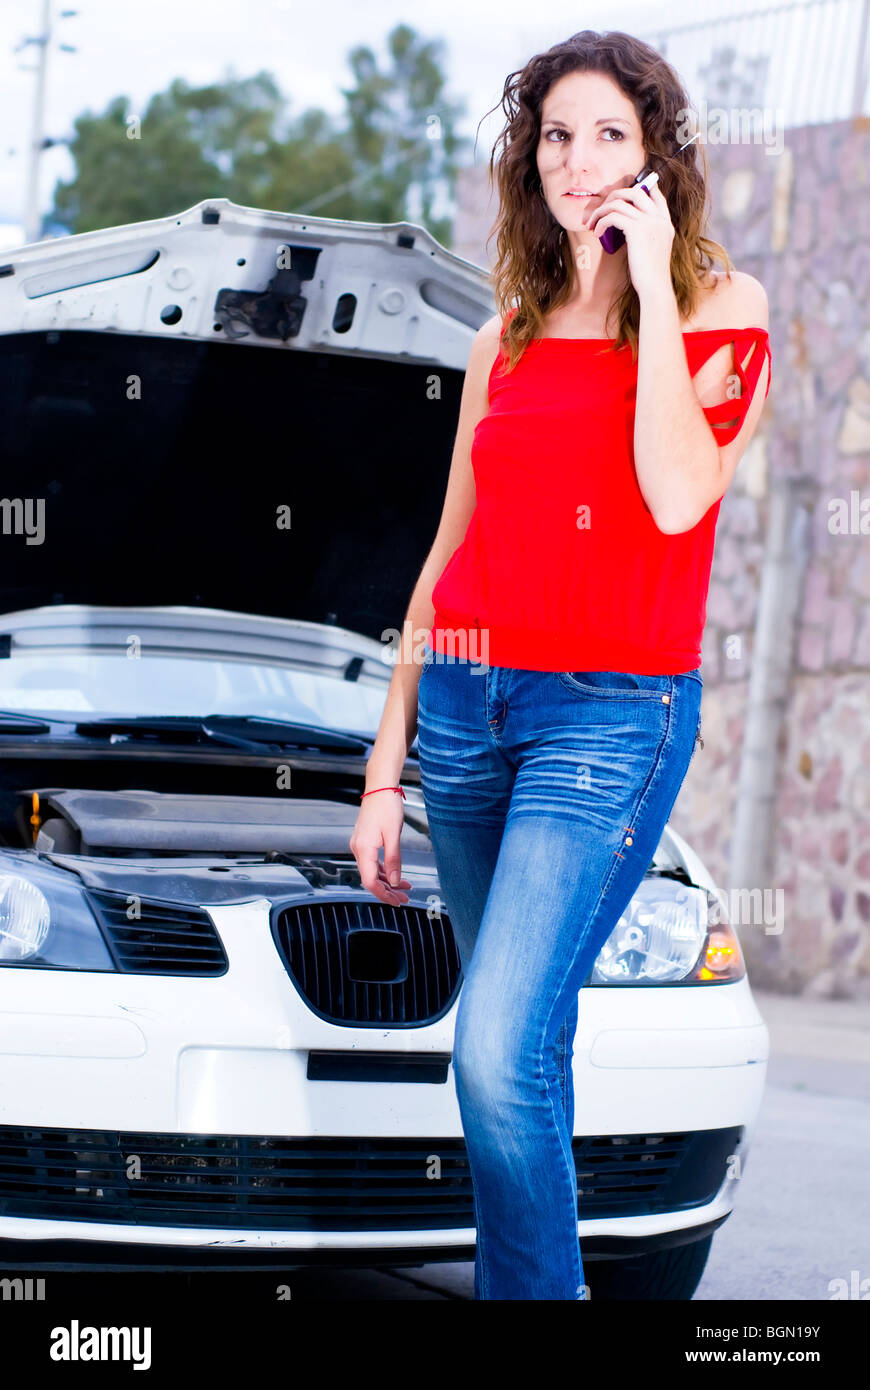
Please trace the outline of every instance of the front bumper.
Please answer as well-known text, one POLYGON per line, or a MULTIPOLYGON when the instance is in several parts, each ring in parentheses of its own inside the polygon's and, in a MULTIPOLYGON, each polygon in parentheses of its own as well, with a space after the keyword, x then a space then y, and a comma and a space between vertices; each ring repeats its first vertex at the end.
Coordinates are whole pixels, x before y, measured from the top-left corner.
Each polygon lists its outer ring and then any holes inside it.
MULTIPOLYGON (((134 1228, 106 1223, 37 1221, 11 1218, 0 1222, 0 1268, 80 1267, 123 1266, 130 1268, 214 1269, 283 1267, 413 1265, 473 1260, 475 1251, 475 1229, 464 1228, 446 1232, 380 1232, 364 1237, 354 1231, 301 1239, 301 1233, 279 1232, 184 1231, 173 1228, 134 1228)), ((583 1259, 627 1258, 700 1239, 718 1228, 729 1217, 733 1203, 725 1191, 713 1202, 690 1213, 665 1213, 655 1218, 621 1218, 605 1223, 577 1223, 583 1259)))
MULTIPOLYGON (((339 1026, 317 1017, 302 1000, 276 953, 269 926, 269 902, 260 900, 210 909, 230 962, 226 974, 210 979, 11 968, 0 969, 0 1126, 4 1133, 68 1130, 78 1133, 124 1134, 123 1154, 135 1151, 135 1136, 282 1136, 321 1145, 373 1136, 418 1148, 420 1162, 463 1144, 451 1067, 433 1070, 428 1081, 314 1080, 308 1073, 311 1052, 450 1058, 455 1009, 429 1026, 387 1029, 339 1026)), ((767 1033, 745 980, 724 986, 582 990, 574 1057, 576 1133, 620 1144, 716 1131, 745 1161, 761 1099, 768 1049, 767 1033)), ((474 1248, 474 1228, 466 1215, 451 1224, 449 1216, 390 1224, 388 1215, 363 1229, 328 1228, 289 1229, 290 1219, 251 1223, 249 1201, 237 1227, 226 1207, 214 1226, 159 1223, 142 1210, 122 1221, 41 1215, 36 1208, 22 1214, 21 1196, 0 1153, 0 1239, 19 1246, 67 1241, 168 1251, 285 1253, 296 1261, 467 1259, 474 1248)), ((579 1234, 586 1254, 618 1253, 626 1243, 683 1240, 728 1217, 738 1180, 719 1152, 721 1180, 707 1186, 705 1201, 645 1211, 629 1206, 621 1216, 584 1215, 581 1183, 579 1234)), ((79 1178, 85 1192, 95 1179, 85 1171, 79 1178)))

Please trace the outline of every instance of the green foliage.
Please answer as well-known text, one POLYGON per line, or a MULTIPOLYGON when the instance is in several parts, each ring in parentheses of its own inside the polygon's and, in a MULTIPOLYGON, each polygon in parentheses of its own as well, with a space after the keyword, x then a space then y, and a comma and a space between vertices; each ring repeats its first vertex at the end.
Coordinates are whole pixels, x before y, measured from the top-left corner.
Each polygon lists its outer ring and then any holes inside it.
POLYGON ((315 107, 292 117, 272 75, 265 71, 241 80, 230 71, 222 82, 195 89, 179 78, 163 93, 153 95, 143 115, 130 109, 128 97, 114 97, 103 114, 83 113, 75 122, 70 148, 77 167, 73 180, 56 182, 51 220, 78 232, 171 215, 209 197, 225 196, 242 205, 336 218, 381 222, 411 220, 424 226, 445 245, 451 245, 451 219, 433 215, 436 199, 452 201, 459 149, 469 142, 455 134, 455 123, 465 106, 445 98, 441 58, 442 42, 423 40, 407 25, 398 25, 388 36, 389 65, 382 71, 371 48, 359 46, 347 55, 353 85, 341 90, 347 109, 342 121, 315 107))

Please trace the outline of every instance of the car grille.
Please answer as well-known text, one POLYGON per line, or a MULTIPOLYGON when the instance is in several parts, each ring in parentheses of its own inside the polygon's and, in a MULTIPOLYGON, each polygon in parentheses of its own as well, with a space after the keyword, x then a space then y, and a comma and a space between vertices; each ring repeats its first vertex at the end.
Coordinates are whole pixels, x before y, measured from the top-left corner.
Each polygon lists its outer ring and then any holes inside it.
MULTIPOLYGON (((1 1126, 0 1131, 0 1215, 146 1225, 324 1232, 416 1231, 474 1227, 470 1171, 463 1139, 341 1138, 302 1138, 95 1131, 1 1126)), ((578 1178, 579 1217, 626 1217, 685 1209, 710 1203, 724 1180, 729 1156, 739 1148, 743 1127, 666 1134, 575 1137, 572 1146, 578 1178)))
POLYGON ((100 924, 118 970, 133 973, 197 976, 212 976, 224 974, 228 968, 227 956, 208 913, 199 908, 136 897, 136 895, 89 889, 87 897, 100 924), (127 914, 134 906, 139 915, 131 917, 127 914))
POLYGON ((368 1026, 417 1026, 435 1021, 451 1007, 460 987, 461 963, 448 916, 442 911, 436 913, 411 905, 400 907, 357 899, 348 901, 324 900, 275 910, 272 919, 272 933, 286 970, 312 1010, 330 1022, 368 1026))

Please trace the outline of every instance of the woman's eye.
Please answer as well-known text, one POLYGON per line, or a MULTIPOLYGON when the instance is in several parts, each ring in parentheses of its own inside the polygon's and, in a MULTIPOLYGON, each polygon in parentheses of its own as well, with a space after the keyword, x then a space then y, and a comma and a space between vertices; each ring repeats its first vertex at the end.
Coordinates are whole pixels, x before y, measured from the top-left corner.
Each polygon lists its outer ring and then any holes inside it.
MULTIPOLYGON (((608 133, 612 133, 619 137, 617 142, 625 140, 625 134, 619 129, 614 127, 604 128, 608 133)), ((549 140, 550 136, 555 135, 567 135, 567 132, 559 128, 555 128, 549 131, 546 138, 549 140)), ((614 143, 613 140, 607 143, 614 143)))

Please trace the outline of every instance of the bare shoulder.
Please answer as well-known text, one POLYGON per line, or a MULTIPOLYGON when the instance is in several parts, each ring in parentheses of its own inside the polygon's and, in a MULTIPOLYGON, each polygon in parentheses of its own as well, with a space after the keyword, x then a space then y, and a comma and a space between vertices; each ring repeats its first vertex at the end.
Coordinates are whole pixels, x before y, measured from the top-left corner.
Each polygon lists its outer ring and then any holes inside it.
POLYGON ((487 351, 491 348, 494 354, 498 349, 502 326, 502 320, 499 314, 495 314, 482 325, 477 333, 475 341, 479 343, 481 347, 487 351))
POLYGON ((492 365, 499 353, 502 324, 500 317, 496 314, 482 325, 476 332, 471 345, 465 374, 483 380, 487 377, 492 365))
POLYGON ((765 288, 757 278, 745 272, 732 270, 729 275, 722 271, 713 273, 715 277, 710 287, 705 292, 705 296, 696 318, 699 327, 739 328, 753 326, 767 330, 769 326, 769 304, 765 288))

